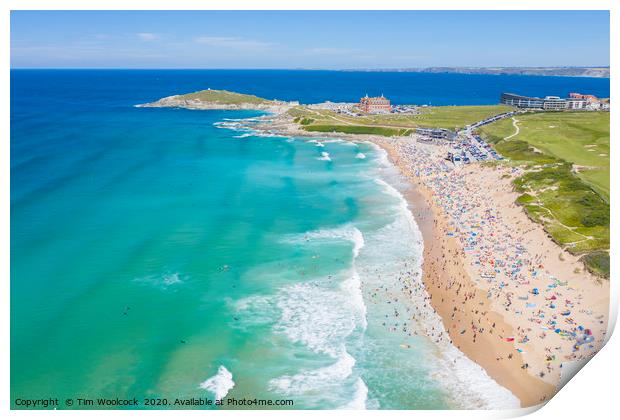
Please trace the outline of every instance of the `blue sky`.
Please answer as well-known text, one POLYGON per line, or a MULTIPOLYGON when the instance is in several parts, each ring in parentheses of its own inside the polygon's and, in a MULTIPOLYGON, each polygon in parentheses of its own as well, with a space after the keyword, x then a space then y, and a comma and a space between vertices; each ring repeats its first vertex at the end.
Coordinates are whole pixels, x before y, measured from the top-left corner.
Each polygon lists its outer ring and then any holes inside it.
POLYGON ((609 13, 605 11, 394 11, 387 12, 355 11, 284 12, 260 11, 253 12, 183 11, 12 11, 11 16, 11 67, 16 68, 313 68, 331 69, 354 68, 390 68, 442 66, 609 66, 609 13))

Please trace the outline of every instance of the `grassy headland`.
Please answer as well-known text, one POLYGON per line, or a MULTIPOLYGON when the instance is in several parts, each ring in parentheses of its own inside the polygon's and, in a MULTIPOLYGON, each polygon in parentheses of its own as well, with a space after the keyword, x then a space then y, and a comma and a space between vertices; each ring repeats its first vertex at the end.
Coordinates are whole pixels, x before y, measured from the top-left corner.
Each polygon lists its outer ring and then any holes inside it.
POLYGON ((211 102, 223 104, 240 104, 244 103, 249 104, 268 104, 274 102, 263 98, 258 97, 254 95, 243 94, 222 90, 215 90, 209 89, 187 94, 179 95, 179 98, 185 100, 198 100, 204 102, 211 102))
POLYGON ((525 167, 525 173, 514 181, 515 189, 522 194, 518 200, 532 219, 542 224, 555 241, 574 254, 582 255, 587 267, 592 271, 604 276, 609 277, 610 210, 609 205, 609 132, 610 114, 597 112, 553 112, 523 114, 516 117, 516 122, 510 119, 502 120, 481 128, 479 133, 514 165, 525 167))

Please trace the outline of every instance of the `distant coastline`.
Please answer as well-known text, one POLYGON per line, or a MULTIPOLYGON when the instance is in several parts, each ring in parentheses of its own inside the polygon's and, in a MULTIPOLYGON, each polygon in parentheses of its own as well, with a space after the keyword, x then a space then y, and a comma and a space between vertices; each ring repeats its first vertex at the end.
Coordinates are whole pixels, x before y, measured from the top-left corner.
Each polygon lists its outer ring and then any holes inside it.
POLYGON ((486 75, 512 75, 535 76, 551 76, 610 78, 610 67, 600 67, 432 67, 410 68, 363 69, 344 69, 340 71, 391 72, 433 73, 475 74, 486 75))

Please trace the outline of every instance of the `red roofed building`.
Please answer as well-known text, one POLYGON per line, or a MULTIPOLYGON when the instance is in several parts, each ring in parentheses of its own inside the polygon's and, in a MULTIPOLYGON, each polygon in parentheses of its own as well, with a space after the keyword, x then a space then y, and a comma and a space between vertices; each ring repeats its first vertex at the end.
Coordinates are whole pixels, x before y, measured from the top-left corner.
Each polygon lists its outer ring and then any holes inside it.
POLYGON ((365 97, 361 98, 358 107, 362 112, 369 113, 388 113, 392 111, 391 105, 389 100, 382 95, 379 97, 369 97, 367 94, 365 97))
POLYGON ((569 93, 569 98, 576 99, 584 99, 591 103, 599 102, 599 100, 596 96, 592 95, 588 95, 577 93, 569 93))

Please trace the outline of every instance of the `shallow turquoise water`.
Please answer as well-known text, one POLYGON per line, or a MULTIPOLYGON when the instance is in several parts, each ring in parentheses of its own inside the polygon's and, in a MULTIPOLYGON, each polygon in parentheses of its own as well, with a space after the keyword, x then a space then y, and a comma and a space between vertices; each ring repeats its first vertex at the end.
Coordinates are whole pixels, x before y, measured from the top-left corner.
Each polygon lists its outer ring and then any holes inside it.
POLYGON ((126 84, 76 88, 70 79, 54 85, 34 78, 16 83, 12 92, 11 194, 11 398, 142 397, 183 398, 214 397, 294 399, 294 408, 458 408, 514 405, 514 398, 453 348, 434 344, 425 332, 442 326, 434 313, 422 307, 425 292, 420 288, 421 235, 399 191, 405 187, 382 153, 369 144, 355 144, 335 139, 295 139, 249 135, 217 126, 219 122, 252 117, 258 113, 135 108, 126 84))

